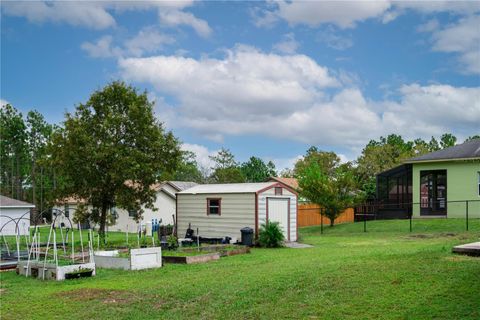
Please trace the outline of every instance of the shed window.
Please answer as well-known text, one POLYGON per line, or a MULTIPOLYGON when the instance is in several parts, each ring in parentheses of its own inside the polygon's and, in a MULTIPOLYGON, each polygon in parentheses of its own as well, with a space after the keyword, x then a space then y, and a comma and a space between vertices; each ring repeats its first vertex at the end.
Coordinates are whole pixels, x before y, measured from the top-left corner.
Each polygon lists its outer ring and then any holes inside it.
POLYGON ((129 216, 130 217, 136 217, 137 215, 137 211, 135 210, 128 210, 129 216))
POLYGON ((283 194, 283 190, 282 187, 275 187, 275 195, 281 195, 283 194))
POLYGON ((65 217, 69 217, 69 204, 65 204, 64 209, 64 213, 65 217))
POLYGON ((217 198, 208 198, 207 201, 207 215, 221 215, 221 199, 217 198))

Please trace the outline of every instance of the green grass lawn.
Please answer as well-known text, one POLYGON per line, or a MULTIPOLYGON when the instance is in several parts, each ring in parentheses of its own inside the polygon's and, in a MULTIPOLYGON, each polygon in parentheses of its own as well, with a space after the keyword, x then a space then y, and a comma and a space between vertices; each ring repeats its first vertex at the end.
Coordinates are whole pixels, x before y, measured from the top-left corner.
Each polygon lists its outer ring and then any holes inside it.
POLYGON ((464 220, 414 220, 414 233, 408 232, 408 221, 377 221, 368 223, 368 233, 363 233, 363 224, 348 224, 327 228, 322 236, 318 226, 300 229, 302 241, 314 245, 312 249, 253 249, 251 254, 234 256, 199 265, 166 265, 161 269, 141 271, 98 270, 97 277, 61 282, 44 281, 17 276, 14 272, 1 272, 1 319, 98 319, 102 318, 131 319, 175 318, 206 319, 250 318, 255 319, 301 318, 317 319, 480 319, 480 259, 450 254, 453 245, 480 240, 480 220, 471 221, 469 233, 464 231, 464 220))

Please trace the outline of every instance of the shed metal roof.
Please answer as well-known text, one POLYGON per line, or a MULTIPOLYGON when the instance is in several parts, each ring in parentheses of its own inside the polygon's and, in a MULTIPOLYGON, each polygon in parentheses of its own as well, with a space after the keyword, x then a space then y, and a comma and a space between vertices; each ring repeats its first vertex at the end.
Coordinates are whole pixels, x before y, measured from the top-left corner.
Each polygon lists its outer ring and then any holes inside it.
POLYGON ((406 161, 406 163, 437 161, 458 160, 462 159, 466 160, 473 159, 480 159, 480 139, 475 139, 470 141, 451 147, 437 151, 426 154, 418 157, 412 158, 406 161))
POLYGON ((179 191, 182 191, 198 185, 197 183, 189 181, 169 181, 167 182, 179 191))
POLYGON ((35 206, 33 204, 15 199, 1 195, 0 196, 0 208, 22 208, 26 207, 29 208, 34 208, 35 206))
POLYGON ((270 182, 254 183, 242 183, 220 184, 209 184, 197 185, 193 187, 183 191, 182 191, 177 194, 207 194, 212 193, 216 194, 235 193, 254 193, 263 189, 279 183, 275 181, 270 182))

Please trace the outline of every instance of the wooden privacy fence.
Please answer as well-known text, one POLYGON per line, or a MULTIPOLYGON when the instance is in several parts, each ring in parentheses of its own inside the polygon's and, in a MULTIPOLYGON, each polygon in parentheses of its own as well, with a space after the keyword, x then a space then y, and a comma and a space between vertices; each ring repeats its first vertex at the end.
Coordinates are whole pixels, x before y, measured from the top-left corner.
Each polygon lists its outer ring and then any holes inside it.
MULTIPOLYGON (((298 204, 298 227, 321 225, 320 206, 316 204, 298 204)), ((336 220, 335 218, 335 224, 340 223, 350 222, 354 222, 354 212, 353 208, 349 208, 343 212, 336 220)), ((323 224, 327 225, 330 224, 330 220, 327 217, 323 216, 323 224)))

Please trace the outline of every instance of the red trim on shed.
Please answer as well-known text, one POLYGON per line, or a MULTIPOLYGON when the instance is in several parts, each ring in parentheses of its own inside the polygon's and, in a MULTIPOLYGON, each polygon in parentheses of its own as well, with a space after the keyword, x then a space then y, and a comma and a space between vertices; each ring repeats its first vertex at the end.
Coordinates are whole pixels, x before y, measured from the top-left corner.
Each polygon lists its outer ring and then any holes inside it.
POLYGON ((212 215, 216 215, 221 216, 221 202, 222 198, 206 198, 207 202, 207 212, 206 210, 207 216, 212 215), (218 200, 219 204, 218 209, 218 214, 210 214, 210 201, 213 200, 218 200))
POLYGON ((294 194, 298 197, 298 193, 293 189, 286 185, 282 183, 278 182, 279 183, 275 183, 262 189, 257 191, 256 193, 259 194, 264 192, 275 187, 280 187, 284 188, 288 190, 294 194))

